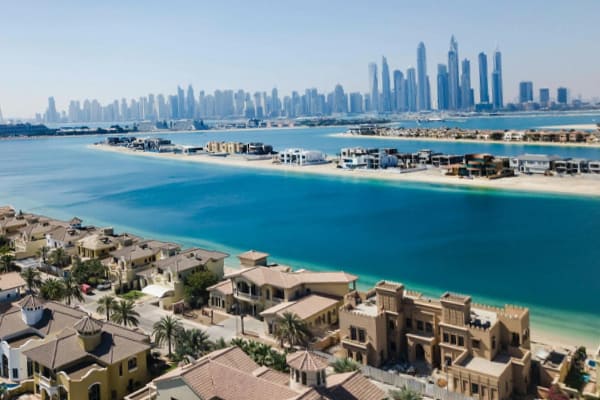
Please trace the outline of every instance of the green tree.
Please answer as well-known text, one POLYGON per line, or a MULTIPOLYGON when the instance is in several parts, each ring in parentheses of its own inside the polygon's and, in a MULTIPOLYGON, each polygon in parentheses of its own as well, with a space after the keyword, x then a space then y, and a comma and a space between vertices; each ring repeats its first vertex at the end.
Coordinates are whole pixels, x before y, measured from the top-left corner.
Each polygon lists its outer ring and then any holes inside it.
POLYGON ((331 365, 336 373, 352 372, 360 369, 360 365, 352 359, 348 358, 340 358, 331 363, 331 365))
POLYGON ((216 350, 223 349, 227 347, 227 343, 223 337, 222 337, 215 341, 213 345, 213 349, 216 350))
POLYGON ((423 396, 417 392, 412 390, 409 388, 405 386, 398 390, 391 390, 389 393, 392 399, 397 400, 422 400, 423 396))
POLYGON ((25 268, 21 273, 22 278, 24 279, 27 287, 27 291, 30 295, 33 291, 41 286, 42 282, 40 273, 37 269, 33 268, 25 268))
POLYGON ((12 255, 8 254, 3 254, 0 258, 0 264, 2 265, 2 269, 6 272, 10 272, 13 268, 14 266, 14 258, 12 255))
POLYGON ((163 317, 153 325, 153 332, 155 343, 160 346, 166 342, 168 346, 168 355, 170 359, 172 356, 172 343, 175 339, 182 331, 183 327, 180 321, 176 318, 170 315, 168 315, 163 317))
POLYGON ((181 360, 186 358, 187 355, 194 359, 198 358, 212 350, 214 345, 209 339, 208 335, 205 331, 198 329, 191 329, 189 330, 184 330, 180 331, 175 340, 175 358, 181 360))
POLYGON ((113 311, 111 315, 111 320, 117 324, 121 324, 125 326, 139 326, 139 313, 134 309, 135 307, 134 302, 130 300, 119 300, 113 307, 113 311))
POLYGON ((184 281, 184 292, 185 300, 191 307, 196 308, 200 307, 208 302, 208 293, 207 288, 217 283, 218 279, 217 275, 210 271, 197 271, 187 276, 184 281))
POLYGON ((4 254, 9 252, 10 250, 10 241, 4 235, 0 235, 0 254, 4 254))
POLYGON ((56 267, 61 269, 66 267, 71 264, 71 257, 67 254, 63 248, 57 248, 48 254, 48 260, 50 264, 56 267))
POLYGON ((279 339, 282 347, 286 342, 291 347, 298 345, 306 345, 311 337, 311 334, 306 325, 298 316, 297 314, 289 312, 285 312, 282 316, 277 318, 274 336, 279 339))
POLYGON ((64 285, 62 281, 58 279, 53 278, 49 278, 43 282, 40 286, 39 291, 40 295, 43 299, 50 300, 59 301, 64 298, 64 285))
POLYGON ((73 276, 67 276, 63 281, 64 293, 64 297, 67 305, 71 305, 71 301, 74 300, 82 301, 84 300, 80 285, 71 277, 73 276))
POLYGON ((80 259, 75 259, 73 267, 71 273, 75 280, 80 284, 85 283, 92 283, 92 281, 102 279, 106 279, 107 275, 107 267, 102 264, 100 260, 96 259, 87 260, 82 263, 80 259))
POLYGON ((98 305, 96 311, 99 313, 106 313, 106 320, 109 321, 110 319, 110 315, 113 308, 116 303, 116 301, 114 297, 110 295, 105 295, 98 300, 98 305))
POLYGON ((42 262, 42 263, 46 264, 49 248, 46 246, 41 246, 36 252, 37 257, 39 257, 42 262))

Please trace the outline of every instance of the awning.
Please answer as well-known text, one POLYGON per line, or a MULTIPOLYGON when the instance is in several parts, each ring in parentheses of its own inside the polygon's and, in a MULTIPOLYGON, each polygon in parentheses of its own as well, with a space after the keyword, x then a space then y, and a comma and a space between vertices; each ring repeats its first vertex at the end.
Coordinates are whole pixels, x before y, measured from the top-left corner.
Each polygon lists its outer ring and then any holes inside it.
POLYGON ((147 285, 149 286, 145 286, 142 290, 143 293, 159 298, 161 298, 170 293, 172 294, 174 291, 173 289, 165 286, 157 285, 147 285))

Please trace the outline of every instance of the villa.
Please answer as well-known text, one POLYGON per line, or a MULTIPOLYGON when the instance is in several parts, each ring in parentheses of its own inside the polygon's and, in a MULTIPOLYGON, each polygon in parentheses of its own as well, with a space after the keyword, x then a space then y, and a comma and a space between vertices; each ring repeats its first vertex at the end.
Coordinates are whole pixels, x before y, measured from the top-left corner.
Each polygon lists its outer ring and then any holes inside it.
POLYGON ((347 294, 339 315, 341 345, 349 357, 363 364, 379 366, 391 361, 406 360, 420 368, 429 371, 437 367, 445 373, 448 388, 453 391, 487 400, 502 400, 512 398, 513 394, 526 394, 531 382, 531 362, 529 324, 529 311, 524 308, 509 306, 501 308, 472 304, 471 297, 446 293, 438 299, 427 298, 416 292, 405 291, 402 284, 381 281, 367 294, 352 292, 347 294))
POLYGON ((510 159, 510 167, 515 169, 517 171, 530 174, 543 174, 554 169, 554 165, 556 161, 562 160, 562 157, 555 155, 551 156, 540 154, 524 154, 510 159))
POLYGON ((45 235, 46 239, 46 245, 50 250, 60 248, 64 250, 68 253, 74 255, 77 253, 76 243, 87 236, 97 233, 96 227, 83 227, 80 219, 75 217, 70 221, 68 225, 61 225, 54 228, 45 235))
POLYGON ((300 166, 307 165, 315 165, 327 163, 326 155, 322 152, 314 150, 307 150, 296 148, 294 149, 286 149, 277 155, 277 161, 282 164, 287 165, 296 165, 300 166))
POLYGON ((11 302, 16 300, 20 298, 23 289, 27 284, 18 272, 8 272, 10 273, 0 274, 0 302, 11 302))
POLYGON ((328 360, 314 353, 307 351, 298 351, 287 356, 287 363, 290 370, 289 374, 283 373, 258 365, 238 347, 231 347, 215 351, 187 365, 178 368, 154 380, 144 388, 128 396, 126 400, 261 400, 269 399, 278 400, 382 400, 387 398, 387 394, 368 380, 358 371, 347 373, 327 375, 326 370, 329 365, 328 360))
POLYGON ((81 239, 76 242, 77 250, 77 255, 83 258, 92 259, 103 259, 109 257, 111 252, 124 247, 130 246, 140 241, 140 238, 126 233, 119 235, 115 234, 112 227, 99 229, 98 232, 87 236, 81 239))

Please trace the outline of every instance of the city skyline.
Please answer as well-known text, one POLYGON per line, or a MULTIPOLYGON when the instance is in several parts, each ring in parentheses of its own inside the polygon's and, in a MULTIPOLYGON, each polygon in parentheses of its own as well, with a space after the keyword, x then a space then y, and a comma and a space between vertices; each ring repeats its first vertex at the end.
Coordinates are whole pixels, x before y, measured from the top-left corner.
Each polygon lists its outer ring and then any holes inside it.
POLYGON ((569 87, 573 97, 593 98, 599 95, 593 89, 600 86, 600 77, 594 71, 598 56, 588 50, 593 47, 594 30, 600 30, 591 17, 600 4, 586 1, 587 7, 573 7, 557 1, 553 7, 539 1, 497 5, 482 5, 473 1, 457 9, 454 5, 425 2, 409 9, 394 2, 382 2, 383 13, 361 4, 305 2, 295 10, 285 5, 274 10, 267 2, 214 4, 199 6, 191 2, 179 1, 169 8, 158 2, 150 2, 144 6, 109 2, 92 8, 64 0, 58 6, 11 4, 5 6, 5 15, 27 15, 32 26, 24 32, 17 18, 8 18, 0 29, 0 49, 7 55, 0 78, 0 104, 4 117, 30 117, 46 107, 47 97, 55 96, 58 109, 67 109, 69 99, 95 98, 104 103, 123 97, 130 99, 149 93, 166 93, 178 85, 192 84, 207 91, 242 88, 251 92, 269 90, 274 87, 286 94, 308 87, 330 92, 338 82, 349 92, 366 92, 364 81, 364 62, 386 55, 392 70, 416 66, 415 47, 421 41, 426 44, 432 107, 436 104, 435 72, 439 63, 445 63, 449 36, 454 34, 461 44, 459 57, 471 60, 473 90, 479 93, 479 79, 473 79, 478 54, 483 51, 490 57, 497 46, 506 53, 504 72, 505 103, 518 98, 518 82, 535 78, 537 87, 569 87), (107 21, 106 29, 89 29, 89 15, 100 21, 107 21), (402 17, 403 24, 391 23, 402 17), (488 20, 480 15, 496 15, 488 20), (584 24, 587 30, 576 29, 584 24), (369 28, 368 39, 363 33, 369 28), (145 15, 141 21, 135 15, 145 15), (504 29, 507 22, 513 28, 504 29))

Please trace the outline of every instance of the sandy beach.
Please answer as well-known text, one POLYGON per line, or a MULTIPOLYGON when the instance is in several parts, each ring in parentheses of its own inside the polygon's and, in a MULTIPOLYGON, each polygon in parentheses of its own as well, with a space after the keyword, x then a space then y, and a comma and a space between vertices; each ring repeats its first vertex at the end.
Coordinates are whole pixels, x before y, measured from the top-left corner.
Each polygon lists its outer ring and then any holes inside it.
POLYGON ((542 126, 537 128, 541 129, 564 130, 586 130, 591 131, 600 130, 599 126, 595 124, 571 124, 569 125, 558 125, 542 126))
POLYGON ((424 171, 401 173, 396 170, 346 170, 337 168, 334 163, 304 166, 295 166, 275 164, 270 160, 249 160, 237 156, 219 157, 204 155, 188 155, 168 153, 154 153, 130 150, 125 148, 98 144, 89 146, 95 149, 130 155, 190 162, 194 162, 243 168, 250 168, 273 171, 330 176, 345 178, 368 179, 373 180, 431 184, 441 186, 469 187, 475 189, 484 189, 582 196, 600 197, 600 176, 576 176, 554 177, 522 175, 515 177, 490 180, 485 178, 463 179, 453 176, 444 176, 442 170, 433 168, 424 171))
POLYGON ((546 142, 509 141, 497 140, 458 139, 437 138, 425 137, 414 137, 392 136, 366 135, 357 135, 346 133, 336 133, 334 134, 330 134, 331 137, 360 139, 375 139, 399 141, 409 141, 438 142, 461 143, 492 144, 512 145, 523 146, 545 146, 568 147, 596 148, 600 148, 600 143, 568 143, 546 142))

